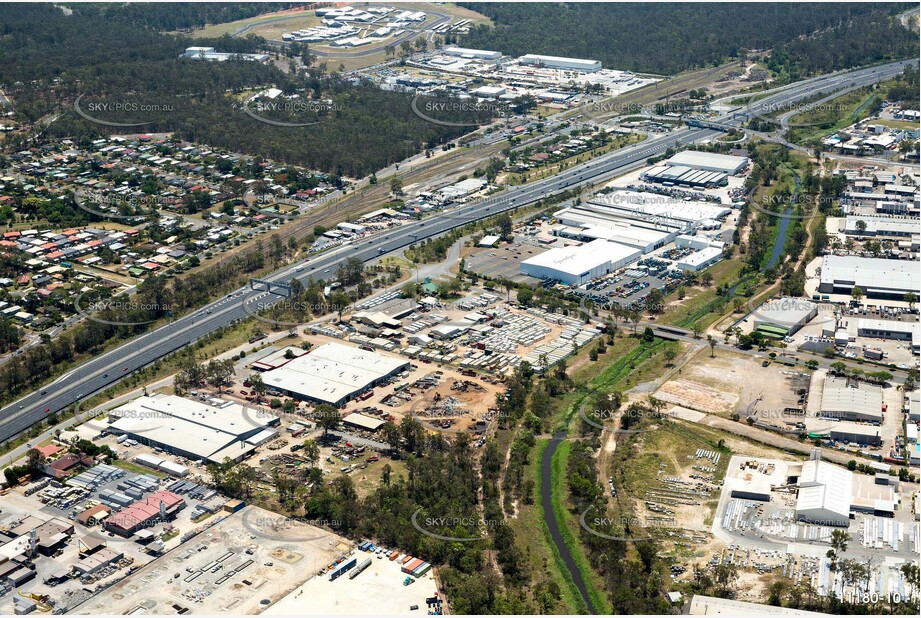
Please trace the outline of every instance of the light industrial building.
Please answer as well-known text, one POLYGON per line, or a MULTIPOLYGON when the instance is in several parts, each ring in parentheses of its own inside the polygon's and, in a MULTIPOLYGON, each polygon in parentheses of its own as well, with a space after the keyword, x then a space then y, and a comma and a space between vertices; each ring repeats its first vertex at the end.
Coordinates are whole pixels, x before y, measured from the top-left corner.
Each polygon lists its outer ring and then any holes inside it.
POLYGON ((843 231, 849 235, 896 237, 911 237, 921 233, 921 226, 918 219, 903 217, 881 216, 847 215, 844 220, 843 231))
POLYGON ((218 52, 212 47, 188 47, 180 57, 197 60, 216 61, 220 62, 235 59, 239 59, 251 61, 264 62, 270 58, 267 54, 233 53, 218 52))
POLYGON ((795 510, 797 520, 827 526, 847 527, 849 523, 853 485, 853 473, 847 470, 821 460, 817 452, 814 452, 813 457, 802 464, 802 471, 798 480, 798 491, 795 510))
POLYGON ((882 407, 882 389, 878 386, 867 384, 850 383, 849 379, 837 377, 828 377, 825 381, 822 393, 822 399, 818 414, 823 417, 880 424, 883 418, 882 407))
POLYGON ((677 186, 710 188, 728 185, 728 175, 724 173, 697 169, 681 165, 658 165, 641 174, 641 180, 658 183, 668 186, 677 186))
POLYGON ((317 348, 308 354, 292 360, 283 366, 264 373, 264 382, 266 386, 298 399, 315 403, 326 403, 339 408, 353 398, 409 368, 409 362, 403 359, 377 353, 338 343, 328 343, 317 348))
POLYGON ((676 228, 652 221, 648 222, 638 219, 631 219, 598 205, 584 203, 555 212, 554 217, 561 223, 552 229, 553 235, 583 241, 606 240, 635 248, 647 253, 663 247, 674 240, 678 233, 676 228))
POLYGON ((730 214, 731 209, 721 205, 700 201, 686 200, 658 194, 624 190, 619 190, 594 196, 581 208, 598 213, 606 213, 644 222, 647 226, 677 230, 682 233, 689 232, 695 229, 706 229, 720 226, 718 222, 730 214))
POLYGON ((684 166, 693 169, 735 175, 746 169, 749 163, 749 159, 745 157, 691 150, 687 150, 678 153, 667 160, 668 164, 674 166, 684 166))
POLYGON ((851 294, 854 287, 859 287, 867 298, 891 298, 901 300, 907 292, 921 293, 921 272, 916 261, 850 256, 827 255, 823 257, 818 290, 822 293, 851 294))
POLYGON ((915 321, 885 320, 867 318, 858 320, 857 325, 857 336, 861 337, 907 341, 911 342, 912 353, 917 355, 921 350, 921 322, 915 321))
POLYGON ((132 504, 119 512, 111 515, 105 520, 104 527, 108 530, 125 537, 130 536, 139 530, 156 523, 164 523, 174 518, 177 512, 186 507, 186 501, 180 496, 170 491, 162 490, 153 493, 149 496, 132 504))
POLYGON ((754 331, 755 330, 770 338, 782 338, 793 334, 818 315, 818 304, 803 299, 788 297, 784 297, 766 302, 752 313, 754 331))
POLYGON ((697 251, 675 261, 675 267, 682 271, 698 272, 705 269, 721 260, 723 255, 723 251, 716 247, 708 247, 697 251))
POLYGON ((879 446, 883 443, 879 426, 844 420, 840 420, 818 417, 808 417, 805 422, 807 436, 811 439, 823 439, 846 444, 856 444, 862 446, 879 446))
POLYGON ((189 459, 220 463, 227 459, 240 461, 254 451, 257 446, 277 435, 278 417, 267 412, 250 409, 235 403, 212 399, 213 405, 173 395, 140 397, 109 412, 109 432, 118 435, 126 435, 142 443, 189 459))
POLYGON ((519 58, 519 64, 526 65, 544 67, 554 69, 569 70, 587 73, 592 73, 601 70, 602 66, 601 61, 571 58, 551 56, 529 54, 519 58))
POLYGON ((502 53, 497 51, 475 49, 455 47, 450 47, 443 50, 443 54, 448 56, 485 61, 497 61, 502 58, 502 53))
POLYGON ((603 240, 596 240, 579 246, 555 248, 523 261, 521 265, 521 273, 537 278, 556 280, 566 284, 574 284, 579 285, 624 267, 642 257, 642 252, 634 248, 603 240))

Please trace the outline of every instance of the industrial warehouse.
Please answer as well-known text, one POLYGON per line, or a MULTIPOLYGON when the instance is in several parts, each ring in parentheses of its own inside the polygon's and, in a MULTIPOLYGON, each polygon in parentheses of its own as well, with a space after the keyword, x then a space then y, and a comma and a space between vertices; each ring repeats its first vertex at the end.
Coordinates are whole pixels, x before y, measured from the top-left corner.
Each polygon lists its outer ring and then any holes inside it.
POLYGON ((141 397, 110 411, 108 431, 119 436, 125 435, 138 442, 190 459, 219 463, 228 458, 233 461, 241 461, 260 445, 277 435, 278 417, 266 412, 250 410, 238 404, 220 400, 210 400, 208 404, 174 395, 160 395, 141 397))
POLYGON ((698 151, 681 151, 663 163, 653 167, 642 174, 641 179, 650 182, 659 183, 667 187, 674 186, 692 188, 709 188, 727 186, 729 176, 740 174, 748 167, 749 161, 747 157, 743 157, 698 151))
POLYGON ((264 383, 269 387, 297 399, 314 403, 324 403, 339 407, 366 391, 407 369, 409 361, 336 343, 328 343, 303 356, 294 359, 279 368, 265 372, 264 383))
POLYGON ((818 305, 810 301, 789 297, 784 297, 764 303, 752 313, 753 329, 768 338, 779 339, 794 334, 818 315, 818 305))
POLYGON ((818 290, 825 294, 845 294, 850 295, 855 287, 859 288, 867 298, 887 299, 902 299, 906 293, 911 292, 915 294, 921 293, 921 273, 916 262, 909 260, 895 260, 855 256, 825 255, 822 260, 820 280, 818 290))
POLYGON ((522 262, 522 273, 541 279, 555 279, 568 284, 581 284, 619 269, 636 260, 643 254, 639 251, 620 244, 599 239, 583 245, 558 248, 552 249, 522 262))
POLYGON ((756 506, 762 510, 762 519, 757 522, 749 522, 748 526, 772 531, 774 536, 785 539, 811 538, 795 527, 771 528, 775 521, 816 525, 826 528, 848 528, 857 513, 866 517, 871 523, 874 518, 893 518, 900 501, 897 479, 889 479, 888 474, 878 475, 858 474, 822 459, 818 450, 814 450, 807 461, 794 462, 737 455, 730 460, 719 509, 724 513, 720 521, 715 519, 714 526, 727 531, 737 531, 740 510, 756 506))

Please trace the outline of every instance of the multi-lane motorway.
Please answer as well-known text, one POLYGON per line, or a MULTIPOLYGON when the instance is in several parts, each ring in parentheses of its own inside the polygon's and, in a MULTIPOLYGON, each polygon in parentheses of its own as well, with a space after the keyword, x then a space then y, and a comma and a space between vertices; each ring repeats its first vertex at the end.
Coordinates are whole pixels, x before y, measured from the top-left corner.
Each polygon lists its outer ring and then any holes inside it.
MULTIPOLYGON (((482 200, 348 244, 276 271, 266 279, 275 282, 287 282, 294 278, 328 279, 334 277, 338 266, 351 256, 370 261, 424 239, 434 237, 470 222, 533 203, 547 196, 588 185, 596 179, 642 165, 646 159, 663 154, 669 147, 712 138, 718 134, 717 130, 684 128, 611 153, 564 171, 557 175, 521 186, 513 187, 482 200)), ((52 383, 0 410, 0 441, 8 440, 44 418, 110 386, 130 373, 144 367, 214 331, 237 320, 244 319, 280 296, 243 287, 232 294, 136 338, 84 363, 52 383)), ((815 78, 781 89, 751 106, 757 113, 771 113, 801 99, 856 83, 871 83, 891 77, 916 60, 907 61, 815 78)), ((743 121, 736 114, 730 113, 718 119, 722 124, 737 125, 743 121)))

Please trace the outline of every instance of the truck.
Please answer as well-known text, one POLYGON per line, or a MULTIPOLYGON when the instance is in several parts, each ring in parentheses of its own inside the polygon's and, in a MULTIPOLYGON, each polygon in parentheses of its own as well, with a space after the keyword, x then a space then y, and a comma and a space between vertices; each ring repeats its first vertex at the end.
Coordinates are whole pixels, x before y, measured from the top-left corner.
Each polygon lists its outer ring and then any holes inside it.
POLYGON ((349 579, 354 579, 370 566, 371 562, 372 562, 371 558, 367 558, 352 571, 349 575, 349 579))

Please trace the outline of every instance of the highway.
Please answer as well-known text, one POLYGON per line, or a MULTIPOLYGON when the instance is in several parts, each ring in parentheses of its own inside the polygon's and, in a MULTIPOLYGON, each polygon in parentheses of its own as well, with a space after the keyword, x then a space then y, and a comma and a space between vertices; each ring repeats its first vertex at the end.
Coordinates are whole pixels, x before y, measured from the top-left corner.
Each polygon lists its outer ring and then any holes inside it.
MULTIPOLYGON (((265 279, 285 284, 293 278, 331 279, 346 258, 357 257, 366 262, 371 261, 421 240, 437 236, 462 225, 536 202, 542 198, 575 188, 583 188, 595 179, 642 165, 647 158, 662 155, 670 147, 713 138, 720 133, 717 129, 684 128, 604 155, 564 171, 557 175, 521 186, 512 187, 489 197, 337 248, 280 269, 265 279)), ((257 306, 281 298, 278 294, 251 290, 247 286, 194 312, 174 320, 88 361, 43 388, 24 397, 0 410, 0 443, 14 437, 52 413, 58 412, 110 386, 130 374, 222 327, 255 313, 257 306)), ((844 73, 839 73, 786 87, 756 103, 761 110, 774 110, 798 99, 825 92, 834 87, 842 88, 858 80, 869 83, 898 73, 912 60, 844 73)), ((743 121, 732 112, 716 120, 729 125, 739 125, 743 121)))

